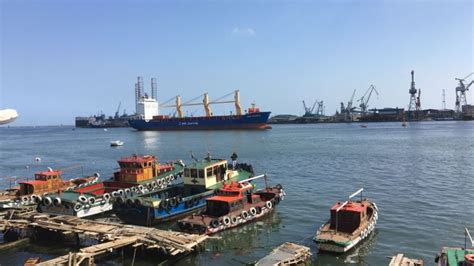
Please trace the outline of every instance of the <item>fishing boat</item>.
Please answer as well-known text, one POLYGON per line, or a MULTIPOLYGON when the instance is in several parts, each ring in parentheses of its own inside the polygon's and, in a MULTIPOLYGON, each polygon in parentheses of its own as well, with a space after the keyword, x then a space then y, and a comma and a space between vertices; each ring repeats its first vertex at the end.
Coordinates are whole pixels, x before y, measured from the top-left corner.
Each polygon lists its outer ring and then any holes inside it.
POLYGON ((266 181, 266 175, 262 175, 238 182, 233 181, 229 183, 225 183, 223 187, 216 192, 216 195, 211 197, 206 200, 206 210, 200 214, 194 214, 177 222, 181 230, 194 233, 205 234, 213 234, 251 222, 270 214, 283 199, 285 194, 281 185, 277 185, 273 187, 266 185, 265 189, 254 191, 254 186, 249 182, 255 179, 264 177, 266 181))
POLYGON ((124 144, 124 142, 119 140, 114 140, 116 141, 111 141, 110 144, 111 147, 123 146, 124 144))
POLYGON ((435 260, 438 266, 474 266, 474 241, 468 229, 464 228, 465 233, 464 247, 443 247, 441 251, 438 255, 435 260))
POLYGON ((229 164, 227 160, 223 159, 213 159, 209 155, 202 160, 186 165, 184 169, 183 182, 172 185, 166 188, 139 195, 135 195, 126 199, 122 197, 116 198, 112 209, 118 218, 127 223, 150 226, 162 222, 181 218, 203 210, 206 205, 206 199, 214 195, 216 190, 222 187, 224 182, 233 181, 238 181, 250 178, 254 175, 253 169, 251 165, 243 163, 229 164))
POLYGON ((378 218, 378 209, 375 203, 362 198, 363 187, 360 190, 349 196, 348 200, 342 203, 338 202, 330 208, 330 212, 331 216, 329 221, 321 226, 318 230, 314 239, 315 242, 318 243, 319 250, 338 253, 343 253, 349 250, 366 238, 374 231, 378 218), (357 195, 360 194, 360 200, 356 201, 351 200, 357 195))
POLYGON ((9 208, 25 205, 34 205, 42 201, 43 197, 50 193, 54 193, 75 188, 84 184, 92 184, 98 181, 99 174, 95 173, 94 175, 66 180, 62 179, 62 170, 54 170, 48 167, 48 171, 36 172, 33 180, 19 182, 19 185, 0 192, 0 209, 9 208))
POLYGON ((64 215, 71 215, 79 217, 86 217, 100 214, 112 210, 113 199, 118 197, 127 198, 136 195, 163 188, 167 186, 182 175, 184 163, 181 161, 160 164, 154 156, 148 155, 142 156, 134 155, 129 157, 121 158, 118 162, 121 170, 114 173, 113 177, 105 181, 94 184, 84 185, 77 188, 54 194, 44 197, 38 207, 41 212, 64 215))

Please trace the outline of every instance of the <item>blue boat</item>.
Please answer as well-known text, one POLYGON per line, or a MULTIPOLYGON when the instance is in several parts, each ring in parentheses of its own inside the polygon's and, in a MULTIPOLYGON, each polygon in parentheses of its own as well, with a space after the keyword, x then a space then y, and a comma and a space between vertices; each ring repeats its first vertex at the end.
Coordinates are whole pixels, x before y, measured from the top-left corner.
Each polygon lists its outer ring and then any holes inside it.
POLYGON ((117 197, 113 205, 113 210, 117 217, 126 223, 149 226, 162 222, 178 219, 203 210, 206 205, 206 199, 214 195, 216 190, 222 187, 226 181, 240 181, 248 179, 254 176, 252 165, 246 164, 235 164, 235 167, 224 159, 211 159, 209 155, 207 158, 185 166, 183 174, 183 181, 178 184, 174 184, 163 189, 143 194, 131 196, 127 198, 117 197))

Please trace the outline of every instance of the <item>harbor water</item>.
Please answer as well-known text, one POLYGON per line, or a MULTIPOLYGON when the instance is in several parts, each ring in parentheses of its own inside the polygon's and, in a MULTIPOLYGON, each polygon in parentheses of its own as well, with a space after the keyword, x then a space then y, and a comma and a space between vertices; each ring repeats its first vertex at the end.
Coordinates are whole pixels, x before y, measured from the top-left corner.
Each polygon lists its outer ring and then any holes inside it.
MULTIPOLYGON (((267 173, 271 184, 281 183, 287 195, 274 214, 260 221, 218 234, 222 238, 209 240, 202 251, 178 260, 175 265, 240 265, 253 262, 269 253, 274 247, 288 241, 309 246, 314 254, 312 264, 317 265, 388 265, 387 257, 400 253, 425 260, 426 265, 434 265, 434 258, 442 246, 464 246, 463 227, 474 228, 474 122, 447 122, 425 122, 411 123, 405 128, 399 123, 370 123, 366 129, 356 123, 346 124, 276 125, 271 130, 257 131, 201 131, 139 132, 128 128, 100 129, 74 129, 70 127, 0 128, 0 187, 7 188, 13 181, 6 176, 32 177, 34 172, 48 167, 64 169, 64 176, 71 177, 99 172, 102 178, 110 177, 118 167, 116 159, 132 154, 154 154, 163 162, 178 159, 191 162, 191 152, 197 157, 204 157, 209 152, 214 157, 228 159, 234 151, 239 155, 239 162, 251 162, 257 173, 267 173), (317 228, 328 220, 330 207, 337 201, 342 201, 361 187, 365 189, 363 195, 376 202, 380 211, 375 234, 346 255, 318 254, 316 246, 312 239, 317 228), (122 140, 126 145, 112 149, 108 143, 114 140, 122 140)), ((68 250, 59 244, 52 243, 51 247, 29 245, 18 249, 0 252, 0 265, 21 265, 28 257, 41 256, 46 259, 65 254, 68 250)), ((98 265, 130 265, 130 259, 114 258, 98 265)), ((141 260, 134 265, 156 265, 156 261, 141 260)), ((160 226, 165 229, 173 225, 168 223, 160 226)))

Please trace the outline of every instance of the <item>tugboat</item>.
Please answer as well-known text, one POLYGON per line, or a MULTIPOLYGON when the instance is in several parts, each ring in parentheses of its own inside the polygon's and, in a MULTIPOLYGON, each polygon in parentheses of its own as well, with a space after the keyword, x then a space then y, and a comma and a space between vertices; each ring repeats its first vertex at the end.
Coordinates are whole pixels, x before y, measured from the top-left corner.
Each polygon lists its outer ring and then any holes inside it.
POLYGON ((374 230, 378 217, 378 208, 374 202, 362 198, 363 187, 360 190, 349 196, 348 200, 343 203, 337 202, 330 210, 331 218, 327 223, 322 225, 317 232, 314 241, 318 243, 319 250, 338 253, 343 253, 349 250, 371 234, 374 230), (353 201, 350 199, 359 194, 361 195, 361 199, 358 201, 353 201))
POLYGON ((251 165, 243 163, 228 164, 228 161, 224 159, 213 159, 209 155, 204 159, 188 165, 184 168, 183 183, 175 184, 163 189, 139 195, 126 199, 118 197, 114 203, 113 210, 117 216, 126 223, 142 225, 148 226, 162 222, 180 218, 187 216, 192 213, 202 211, 206 205, 206 199, 214 195, 216 189, 221 188, 226 181, 238 181, 250 178, 254 175, 253 169, 251 165))
POLYGON ((113 177, 106 181, 90 185, 80 186, 76 189, 66 191, 50 195, 44 197, 42 201, 38 206, 40 212, 65 215, 71 215, 79 217, 85 217, 100 214, 112 210, 112 201, 116 198, 127 198, 136 195, 163 188, 182 175, 184 163, 181 161, 163 164, 158 163, 155 157, 150 155, 140 156, 135 155, 117 160, 120 167, 120 171, 114 173, 113 177))
POLYGON ((284 192, 281 185, 277 185, 274 187, 265 186, 267 188, 253 192, 254 186, 249 182, 257 178, 266 177, 262 175, 238 182, 225 183, 223 187, 217 191, 215 196, 208 198, 205 212, 201 214, 196 214, 179 221, 178 224, 181 230, 194 233, 205 234, 214 234, 255 220, 270 214, 284 197, 284 192))
POLYGON ((98 181, 99 174, 97 173, 91 176, 67 180, 61 179, 62 170, 54 170, 48 167, 48 171, 39 172, 35 173, 34 180, 19 182, 19 186, 14 187, 0 192, 0 209, 10 208, 25 205, 34 205, 42 201, 43 197, 49 193, 54 193, 56 192, 74 188, 84 184, 92 184, 98 181))

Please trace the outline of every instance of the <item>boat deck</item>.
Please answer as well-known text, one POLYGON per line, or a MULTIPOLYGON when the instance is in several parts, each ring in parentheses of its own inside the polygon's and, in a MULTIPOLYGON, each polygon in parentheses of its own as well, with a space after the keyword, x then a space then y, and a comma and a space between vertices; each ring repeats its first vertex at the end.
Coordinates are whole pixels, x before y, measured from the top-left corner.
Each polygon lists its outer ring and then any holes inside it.
POLYGON ((274 249, 271 253, 257 262, 256 265, 261 266, 286 265, 295 265, 307 261, 312 255, 309 248, 307 247, 288 242, 287 242, 274 249))

